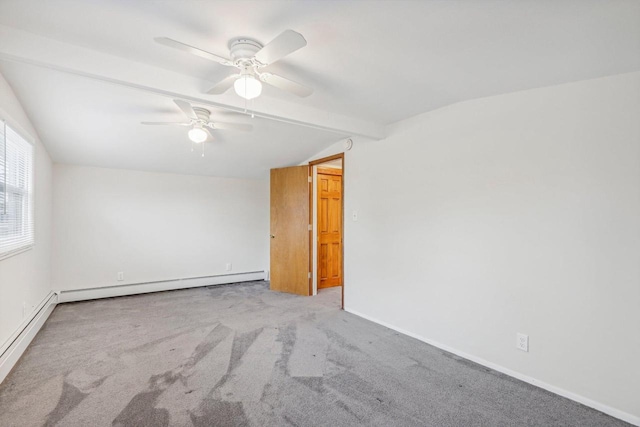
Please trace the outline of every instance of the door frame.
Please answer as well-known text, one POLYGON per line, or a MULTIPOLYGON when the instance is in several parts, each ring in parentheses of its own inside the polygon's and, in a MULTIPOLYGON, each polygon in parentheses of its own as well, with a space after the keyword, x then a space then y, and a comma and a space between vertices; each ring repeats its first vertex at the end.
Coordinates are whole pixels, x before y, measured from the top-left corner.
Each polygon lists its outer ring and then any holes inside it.
MULTIPOLYGON (((314 194, 313 189, 317 184, 314 179, 313 169, 314 167, 333 160, 341 160, 342 166, 342 180, 341 189, 342 193, 341 214, 342 218, 341 225, 341 235, 343 240, 341 245, 342 277, 342 282, 341 309, 344 309, 344 289, 345 285, 344 274, 344 204, 345 160, 344 152, 315 160, 309 162, 309 181, 311 185, 309 196, 309 224, 314 224, 313 220, 314 210, 314 194)), ((312 226, 310 231, 309 246, 310 244, 309 258, 310 268, 312 276, 309 281, 309 295, 313 295, 313 281, 317 274, 317 269, 313 268, 314 246, 317 242, 314 238, 317 230, 313 229, 312 226)))

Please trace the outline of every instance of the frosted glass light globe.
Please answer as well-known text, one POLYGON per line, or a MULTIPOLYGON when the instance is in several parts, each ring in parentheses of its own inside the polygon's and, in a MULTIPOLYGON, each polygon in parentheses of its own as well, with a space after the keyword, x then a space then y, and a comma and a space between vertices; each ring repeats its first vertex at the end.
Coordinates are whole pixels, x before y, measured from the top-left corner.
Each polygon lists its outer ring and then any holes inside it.
POLYGON ((195 127, 188 131, 188 138, 195 143, 200 143, 204 142, 207 138, 207 132, 201 128, 199 127, 195 127))
POLYGON ((248 100, 258 97, 261 94, 262 86, 261 82, 254 77, 250 75, 243 75, 234 82, 234 88, 236 93, 240 96, 248 100))

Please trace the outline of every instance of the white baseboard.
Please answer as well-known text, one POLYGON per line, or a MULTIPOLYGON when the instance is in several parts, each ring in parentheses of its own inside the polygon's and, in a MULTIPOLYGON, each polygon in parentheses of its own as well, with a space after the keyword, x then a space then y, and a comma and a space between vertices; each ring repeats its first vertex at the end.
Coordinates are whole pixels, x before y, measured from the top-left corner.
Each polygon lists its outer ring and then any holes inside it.
POLYGON ((55 292, 50 292, 35 309, 21 324, 18 328, 0 348, 0 383, 4 380, 20 358, 26 349, 43 325, 55 307, 58 301, 58 297, 55 292))
POLYGON ((265 280, 265 271, 254 271, 256 272, 237 273, 211 276, 180 279, 141 283, 136 283, 102 287, 98 287, 82 289, 72 289, 59 291, 59 303, 97 299, 140 294, 198 287, 225 284, 258 280, 265 280))
POLYGON ((406 335, 471 361, 520 380, 582 404, 614 417, 620 419, 636 426, 640 426, 640 417, 625 412, 577 394, 563 389, 501 366, 478 357, 458 350, 441 343, 432 340, 395 326, 351 309, 345 307, 344 310, 350 313, 406 335))

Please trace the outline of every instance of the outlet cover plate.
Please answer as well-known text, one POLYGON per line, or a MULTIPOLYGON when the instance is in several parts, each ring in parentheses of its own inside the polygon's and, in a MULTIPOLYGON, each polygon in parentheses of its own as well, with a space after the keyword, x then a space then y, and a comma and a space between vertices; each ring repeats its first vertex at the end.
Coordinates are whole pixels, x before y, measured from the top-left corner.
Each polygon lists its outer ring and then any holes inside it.
POLYGON ((528 335, 520 333, 517 333, 516 348, 525 352, 528 352, 529 343, 529 339, 528 335))

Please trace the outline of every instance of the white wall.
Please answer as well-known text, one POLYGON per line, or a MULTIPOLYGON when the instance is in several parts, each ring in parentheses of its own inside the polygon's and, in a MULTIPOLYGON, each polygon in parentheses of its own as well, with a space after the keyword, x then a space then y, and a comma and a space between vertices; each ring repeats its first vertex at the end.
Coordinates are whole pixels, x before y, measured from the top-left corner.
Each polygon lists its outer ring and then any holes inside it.
POLYGON ((385 141, 357 142, 345 159, 345 308, 408 332, 640 418, 640 400, 638 396, 640 349, 640 73, 634 73, 464 102, 392 125, 385 141), (517 331, 530 335, 530 353, 515 349, 517 331), (360 213, 357 223, 350 219, 353 209, 360 213))
POLYGON ((23 321, 23 304, 27 305, 26 316, 50 293, 51 251, 51 210, 52 162, 46 150, 39 140, 36 132, 11 88, 0 73, 0 117, 31 141, 35 145, 34 176, 35 242, 33 249, 0 261, 0 347, 8 339, 23 321))
POLYGON ((77 289, 263 270, 268 269, 268 225, 269 221, 268 184, 265 180, 246 180, 107 169, 55 164, 54 169, 54 187, 53 287, 60 290, 77 289), (124 282, 118 282, 116 274, 124 271, 124 282), (224 265, 228 262, 232 263, 232 271, 227 272, 224 265))

